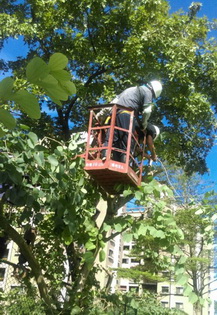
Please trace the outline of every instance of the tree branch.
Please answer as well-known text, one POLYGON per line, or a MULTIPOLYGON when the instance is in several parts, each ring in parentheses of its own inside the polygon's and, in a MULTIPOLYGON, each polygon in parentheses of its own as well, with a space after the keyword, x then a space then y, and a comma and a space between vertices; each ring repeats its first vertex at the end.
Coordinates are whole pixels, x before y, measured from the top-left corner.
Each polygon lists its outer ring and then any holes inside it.
POLYGON ((22 236, 9 224, 7 220, 3 215, 3 203, 4 202, 0 201, 0 226, 4 231, 19 247, 21 252, 27 260, 35 278, 40 294, 42 298, 49 307, 52 312, 53 306, 53 305, 48 294, 47 286, 43 277, 40 266, 36 260, 35 259, 29 247, 22 236))

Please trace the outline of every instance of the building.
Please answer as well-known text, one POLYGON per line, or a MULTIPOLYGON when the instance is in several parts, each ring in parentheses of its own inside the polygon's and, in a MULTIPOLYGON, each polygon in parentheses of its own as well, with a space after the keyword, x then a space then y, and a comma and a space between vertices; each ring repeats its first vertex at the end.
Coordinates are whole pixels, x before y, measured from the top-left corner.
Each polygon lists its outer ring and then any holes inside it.
POLYGON ((13 242, 11 240, 7 246, 7 248, 4 254, 3 261, 4 259, 11 263, 10 265, 7 263, 0 263, 0 291, 8 292, 10 289, 15 288, 20 286, 18 282, 14 276, 14 269, 13 264, 17 264, 18 260, 19 253, 17 245, 13 242))
MULTIPOLYGON (((152 292, 157 294, 159 300, 162 306, 172 309, 179 309, 185 312, 190 315, 194 315, 192 302, 190 304, 188 297, 183 296, 183 287, 176 283, 175 282, 172 275, 169 275, 169 282, 158 282, 136 283, 131 280, 122 278, 118 279, 115 271, 112 271, 113 267, 115 269, 118 267, 126 268, 130 268, 135 266, 139 264, 135 257, 131 257, 130 253, 135 243, 131 242, 127 243, 123 241, 123 240, 120 234, 112 241, 110 240, 107 245, 106 252, 107 250, 107 258, 103 265, 104 273, 99 273, 98 278, 102 286, 104 286, 108 278, 108 275, 105 270, 109 270, 109 274, 114 276, 113 277, 111 284, 110 292, 120 291, 122 292, 126 292, 134 290, 140 294, 144 288, 152 292)), ((137 207, 135 208, 127 209, 126 206, 119 210, 118 215, 123 215, 127 212, 136 217, 140 216, 143 210, 137 207)), ((209 305, 207 301, 203 308, 203 315, 215 315, 213 303, 209 305)), ((208 292, 206 297, 210 299, 209 286, 208 287, 208 292)), ((169 272, 165 271, 167 274, 167 278, 169 272)))

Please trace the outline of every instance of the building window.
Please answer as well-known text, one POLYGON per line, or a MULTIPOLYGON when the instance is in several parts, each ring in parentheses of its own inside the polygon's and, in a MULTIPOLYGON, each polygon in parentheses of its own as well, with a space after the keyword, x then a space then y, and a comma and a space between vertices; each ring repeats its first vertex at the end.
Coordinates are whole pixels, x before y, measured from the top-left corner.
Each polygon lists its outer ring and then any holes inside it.
POLYGON ((175 306, 177 309, 183 309, 183 303, 177 302, 176 301, 175 306))
POLYGON ((162 301, 161 300, 161 305, 166 308, 168 307, 168 302, 162 301))
POLYGON ((129 263, 129 259, 127 258, 123 258, 122 261, 123 264, 128 264, 129 263))
POLYGON ((111 247, 112 245, 114 248, 115 244, 114 240, 110 240, 111 247))
POLYGON ((3 281, 4 279, 5 272, 5 268, 0 268, 0 281, 3 281))
POLYGON ((109 257, 108 258, 109 263, 113 264, 112 263, 114 262, 113 258, 109 257))
POLYGON ((127 286, 123 285, 120 286, 120 291, 127 291, 127 286))
POLYGON ((4 252, 2 259, 7 259, 8 258, 9 250, 10 249, 6 249, 4 252))
POLYGON ((131 263, 140 263, 140 260, 135 258, 132 258, 131 261, 131 263))
POLYGON ((138 292, 139 291, 139 287, 137 286, 129 286, 129 291, 138 292))
POLYGON ((176 294, 179 295, 183 295, 183 287, 176 287, 176 294))
POLYGON ((129 251, 130 250, 130 246, 128 245, 124 245, 123 248, 123 250, 129 251))
POLYGON ((162 286, 161 290, 163 291, 160 291, 164 294, 169 294, 169 287, 167 286, 162 286))
POLYGON ((113 250, 109 249, 109 251, 108 256, 112 258, 113 258, 113 250))
POLYGON ((170 272, 166 271, 163 271, 162 274, 162 276, 166 278, 170 278, 170 272))

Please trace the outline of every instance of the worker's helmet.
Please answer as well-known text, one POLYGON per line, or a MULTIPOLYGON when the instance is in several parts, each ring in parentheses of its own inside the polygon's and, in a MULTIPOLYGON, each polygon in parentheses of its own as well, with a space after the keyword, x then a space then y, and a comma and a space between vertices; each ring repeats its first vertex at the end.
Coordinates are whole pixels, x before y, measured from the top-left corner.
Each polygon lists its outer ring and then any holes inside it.
POLYGON ((158 98, 160 95, 162 91, 162 85, 159 81, 155 80, 149 82, 149 86, 150 86, 154 94, 155 98, 158 98))
POLYGON ((154 141, 155 140, 156 140, 160 133, 160 129, 156 126, 149 123, 148 122, 147 129, 147 135, 151 135, 154 141))

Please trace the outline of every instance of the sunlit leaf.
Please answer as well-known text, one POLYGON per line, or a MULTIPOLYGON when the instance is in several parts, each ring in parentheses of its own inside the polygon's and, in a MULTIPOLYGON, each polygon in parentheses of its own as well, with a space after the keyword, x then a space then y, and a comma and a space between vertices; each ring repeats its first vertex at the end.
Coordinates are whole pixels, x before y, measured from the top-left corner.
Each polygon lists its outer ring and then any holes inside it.
POLYGON ((41 116, 40 107, 38 101, 35 96, 29 93, 28 91, 24 90, 20 90, 14 94, 12 99, 20 105, 20 109, 24 112, 31 118, 35 119, 39 119, 41 116))
POLYGON ((4 109, 0 109, 0 122, 2 122, 6 128, 11 129, 13 129, 16 125, 16 120, 14 118, 10 113, 10 112, 4 109))
POLYGON ((10 95, 11 94, 14 82, 13 78, 7 77, 5 78, 1 81, 0 82, 0 98, 5 99, 7 99, 8 95, 10 95))
POLYGON ((26 75, 28 80, 33 83, 37 83, 39 81, 43 79, 48 75, 50 70, 49 69, 48 65, 40 58, 38 57, 34 57, 28 64, 26 70, 26 75))
POLYGON ((48 66, 52 71, 61 70, 67 66, 68 62, 68 58, 64 55, 61 53, 56 53, 52 55, 49 60, 48 66))
POLYGON ((70 81, 71 77, 70 73, 65 70, 56 70, 54 71, 50 71, 50 73, 53 77, 59 81, 70 81))

